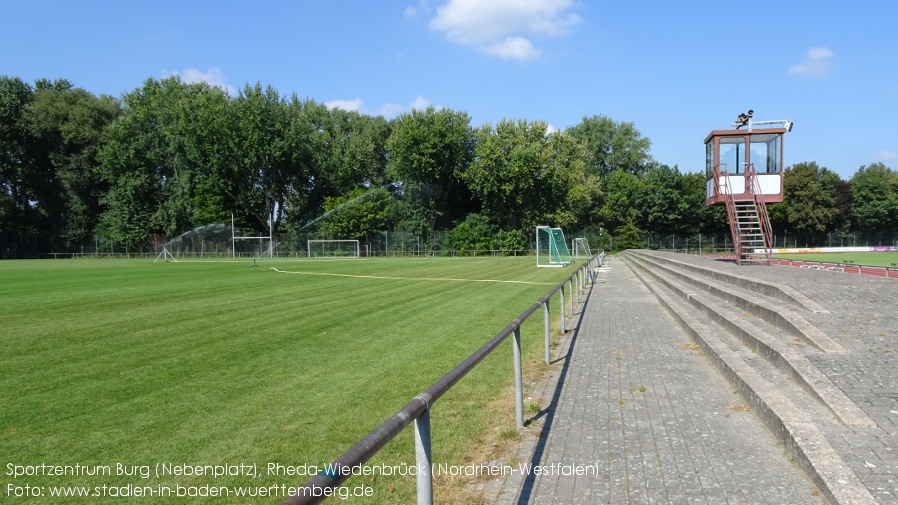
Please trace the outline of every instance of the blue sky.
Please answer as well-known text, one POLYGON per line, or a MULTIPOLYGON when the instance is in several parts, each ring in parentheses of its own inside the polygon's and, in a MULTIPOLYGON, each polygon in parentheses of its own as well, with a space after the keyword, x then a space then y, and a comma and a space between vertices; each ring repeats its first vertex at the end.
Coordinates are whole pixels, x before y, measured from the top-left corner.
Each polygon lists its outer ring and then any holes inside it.
POLYGON ((547 0, 302 0, 278 2, 182 1, 0 1, 0 74, 18 76, 31 83, 37 78, 65 78, 94 93, 119 96, 140 86, 145 79, 179 75, 186 80, 205 80, 235 91, 247 83, 271 85, 283 94, 391 117, 415 107, 440 106, 468 112, 475 127, 509 118, 545 121, 558 130, 573 126, 585 116, 602 115, 632 123, 652 142, 652 157, 689 173, 703 170, 703 139, 713 129, 727 128, 739 113, 753 108, 756 120, 791 119, 796 125, 785 141, 786 165, 812 160, 848 178, 862 165, 880 162, 898 169, 898 3, 892 0, 708 2, 547 0))

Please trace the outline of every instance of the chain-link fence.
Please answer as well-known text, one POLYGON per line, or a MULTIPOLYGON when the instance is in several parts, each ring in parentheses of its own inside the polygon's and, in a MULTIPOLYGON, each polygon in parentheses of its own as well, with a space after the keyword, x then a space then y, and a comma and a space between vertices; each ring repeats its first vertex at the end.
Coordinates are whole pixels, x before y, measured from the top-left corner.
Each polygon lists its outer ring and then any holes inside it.
MULTIPOLYGON (((898 233, 890 232, 813 233, 799 233, 786 230, 774 230, 774 248, 846 247, 869 246, 898 246, 898 233)), ((650 249, 679 251, 700 254, 732 254, 734 250, 732 239, 729 233, 685 235, 648 233, 643 235, 644 246, 650 249)), ((611 246, 607 249, 613 250, 611 246)))
MULTIPOLYGON (((165 250, 176 257, 253 258, 266 256, 283 257, 308 257, 308 240, 347 238, 315 233, 281 233, 274 238, 274 248, 267 235, 250 237, 238 230, 233 238, 230 225, 214 224, 197 228, 174 237, 152 235, 141 248, 129 248, 101 234, 95 234, 76 245, 61 245, 53 241, 36 238, 22 239, 11 233, 0 233, 0 258, 144 257, 154 258, 165 250)), ((440 231, 425 235, 406 232, 383 232, 373 234, 360 240, 360 253, 363 257, 396 256, 465 256, 492 255, 513 256, 534 254, 535 234, 530 234, 522 248, 462 249, 452 247, 451 232, 440 231)), ((882 231, 842 233, 798 233, 778 229, 774 234, 774 247, 785 248, 856 246, 898 246, 898 233, 882 231)), ((640 245, 650 249, 684 251, 707 254, 727 254, 733 252, 732 240, 729 233, 684 235, 674 234, 644 233, 640 245)), ((593 251, 604 250, 614 252, 620 248, 616 237, 601 229, 575 231, 564 230, 569 247, 574 238, 585 238, 593 251)))

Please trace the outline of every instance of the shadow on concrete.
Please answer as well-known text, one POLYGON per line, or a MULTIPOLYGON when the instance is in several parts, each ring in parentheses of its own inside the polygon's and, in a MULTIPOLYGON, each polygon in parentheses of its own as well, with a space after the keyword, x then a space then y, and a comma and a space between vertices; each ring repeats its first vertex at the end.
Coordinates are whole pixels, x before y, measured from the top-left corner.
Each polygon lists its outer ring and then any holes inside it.
MULTIPOLYGON (((540 465, 546 448, 546 444, 553 424, 557 405, 560 399, 572 355, 578 338, 582 320, 585 312, 584 308, 591 298, 595 284, 592 284, 583 301, 580 312, 573 329, 569 346, 566 354, 551 363, 564 362, 549 406, 544 409, 526 421, 525 426, 541 418, 545 418, 544 424, 539 436, 531 461, 532 466, 540 465)), ((525 477, 517 502, 518 505, 527 505, 530 501, 535 481, 536 475, 532 472, 525 477)))

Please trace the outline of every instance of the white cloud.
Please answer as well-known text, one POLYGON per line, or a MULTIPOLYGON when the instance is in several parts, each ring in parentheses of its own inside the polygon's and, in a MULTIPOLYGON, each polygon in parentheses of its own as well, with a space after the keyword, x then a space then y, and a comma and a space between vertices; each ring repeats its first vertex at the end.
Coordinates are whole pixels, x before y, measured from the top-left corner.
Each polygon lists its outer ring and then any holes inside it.
POLYGON ((429 4, 428 0, 420 0, 414 5, 408 5, 404 12, 405 17, 411 19, 415 19, 430 12, 429 4))
POLYGON ((878 153, 877 161, 881 162, 885 162, 893 160, 898 159, 898 153, 893 152, 888 150, 883 150, 878 153))
MULTIPOLYGON (((433 105, 427 100, 419 95, 413 102, 410 107, 410 109, 419 110, 424 110, 433 105)), ((436 108, 442 108, 441 106, 436 108)))
POLYGON ((508 37, 505 41, 488 46, 483 49, 484 52, 496 55, 506 59, 515 59, 523 61, 535 60, 538 59, 541 53, 528 39, 521 37, 508 37))
MULTIPOLYGON (((388 119, 411 110, 424 110, 432 105, 428 100, 419 95, 415 99, 411 104, 407 106, 388 102, 375 109, 371 109, 364 107, 364 100, 360 99, 348 100, 334 100, 323 103, 328 109, 338 108, 349 111, 356 111, 364 114, 376 116, 383 116, 388 119)), ((443 107, 435 106, 437 109, 443 107)))
POLYGON ((236 89, 225 81, 226 79, 220 68, 212 67, 204 72, 194 68, 188 68, 182 72, 174 71, 172 75, 180 76, 181 80, 186 83, 192 83, 205 82, 213 86, 219 87, 224 90, 230 95, 236 95, 236 89))
POLYGON ((376 110, 371 111, 371 115, 378 116, 383 116, 386 118, 391 118, 396 116, 406 111, 406 106, 399 104, 390 103, 386 103, 376 110))
POLYGON ((790 66, 789 73, 797 75, 815 78, 823 78, 827 76, 831 67, 831 61, 835 54, 829 49, 825 47, 813 47, 808 50, 806 60, 799 64, 790 66))
POLYGON ((323 103, 328 109, 332 109, 337 108, 342 109, 348 111, 360 111, 364 103, 362 99, 358 99, 351 100, 334 100, 323 103))
POLYGON ((538 58, 540 53, 529 37, 556 37, 566 34, 571 27, 581 22, 582 18, 568 11, 575 3, 571 0, 451 0, 437 9, 437 15, 429 22, 432 29, 444 32, 449 40, 472 47, 476 50, 509 59, 530 60, 538 58))

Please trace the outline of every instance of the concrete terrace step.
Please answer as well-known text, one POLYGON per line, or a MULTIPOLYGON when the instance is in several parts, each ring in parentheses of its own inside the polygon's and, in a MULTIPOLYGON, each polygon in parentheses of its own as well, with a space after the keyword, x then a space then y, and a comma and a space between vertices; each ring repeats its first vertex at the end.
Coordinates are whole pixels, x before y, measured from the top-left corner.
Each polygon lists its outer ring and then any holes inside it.
MULTIPOLYGON (((724 377, 735 385, 739 393, 778 440, 782 441, 806 473, 831 503, 839 504, 876 504, 876 500, 851 467, 829 441, 826 434, 838 433, 841 428, 820 410, 820 404, 808 401, 808 396, 764 360, 759 360, 725 332, 706 324, 705 312, 700 312, 690 304, 678 298, 683 295, 682 285, 669 279, 665 282, 653 280, 643 267, 652 269, 652 275, 656 275, 655 266, 647 263, 635 264, 634 255, 627 255, 627 261, 633 261, 633 270, 671 315, 693 339, 724 377)), ((699 293, 685 293, 687 300, 705 298, 699 293)), ((720 319, 728 330, 731 320, 725 316, 720 319)))
POLYGON ((607 259, 612 268, 601 272, 572 330, 563 335, 552 370, 553 379, 535 381, 527 391, 544 409, 532 417, 523 433, 526 447, 509 460, 540 465, 596 464, 598 471, 584 476, 528 473, 514 473, 482 495, 496 505, 554 503, 729 503, 821 505, 821 493, 830 504, 898 504, 898 313, 893 302, 898 298, 898 284, 893 280, 795 268, 748 265, 698 256, 633 250, 607 259), (704 284, 739 286, 743 298, 763 300, 778 311, 800 317, 842 346, 845 352, 822 352, 735 304, 659 267, 659 264, 704 280, 704 284), (854 422, 835 401, 846 397, 876 424, 870 428, 862 415, 854 422), (624 256, 635 258, 630 269, 620 263, 624 256), (665 282, 642 272, 645 266, 665 282), (814 393, 832 385, 838 389, 814 393))
POLYGON ((805 355, 806 346, 791 339, 786 340, 781 336, 774 335, 760 327, 763 323, 755 324, 734 307, 704 293, 698 292, 663 272, 652 268, 651 264, 644 262, 635 255, 628 255, 627 259, 650 273, 667 289, 690 304, 739 340, 743 344, 756 352, 786 377, 800 385, 805 391, 829 409, 843 423, 848 426, 865 427, 875 426, 875 422, 824 375, 805 355))
POLYGON ((627 503, 701 504, 820 505, 819 491, 787 456, 755 414, 734 394, 734 387, 720 376, 670 318, 618 257, 608 258, 609 270, 600 272, 573 331, 567 333, 558 349, 553 381, 527 391, 545 408, 528 422, 521 452, 508 457, 506 465, 531 464, 543 468, 544 472, 509 472, 501 483, 486 482, 481 499, 499 505, 627 503), (565 473, 565 469, 580 465, 585 474, 565 473))
MULTIPOLYGON (((756 291, 778 287, 772 293, 778 299, 791 289, 806 299, 804 305, 815 310, 799 307, 793 301, 779 304, 781 310, 796 312, 847 349, 842 353, 822 353, 800 348, 811 363, 875 422, 875 427, 848 426, 832 421, 830 413, 818 411, 822 406, 809 395, 787 394, 790 401, 810 419, 872 495, 882 504, 898 504, 898 329, 898 313, 894 309, 894 300, 898 299, 898 284, 894 280, 848 275, 833 272, 771 266, 739 266, 734 262, 693 255, 638 251, 659 261, 685 269, 716 272, 722 279, 732 275, 738 281, 756 284, 756 291)), ((747 348, 727 335, 725 330, 713 329, 734 352, 780 391, 796 391, 788 377, 776 378, 763 371, 759 354, 746 352, 747 348)), ((775 334, 775 329, 759 324, 766 331, 775 334)))
POLYGON ((805 306, 820 306, 795 292, 768 282, 764 283, 694 266, 688 267, 684 264, 660 259, 656 256, 642 252, 627 251, 626 255, 635 256, 650 264, 655 268, 692 285, 751 314, 805 341, 822 352, 831 353, 842 353, 846 350, 838 343, 817 328, 798 313, 783 306, 783 302, 788 304, 795 303, 805 306), (761 287, 760 292, 754 291, 754 287, 761 287))
POLYGON ((711 267, 678 260, 666 255, 650 251, 641 250, 639 251, 628 251, 628 254, 638 254, 644 256, 650 256, 657 262, 669 265, 674 265, 681 270, 700 274, 715 280, 750 291, 756 294, 765 296, 772 299, 788 303, 792 307, 800 307, 807 311, 815 313, 829 313, 829 310, 789 285, 769 281, 747 275, 742 275, 711 267))

